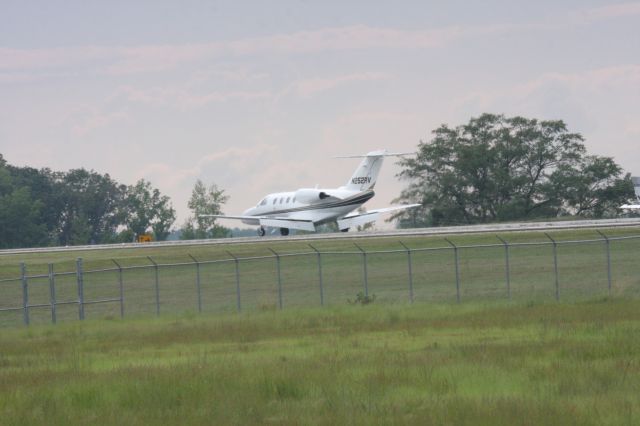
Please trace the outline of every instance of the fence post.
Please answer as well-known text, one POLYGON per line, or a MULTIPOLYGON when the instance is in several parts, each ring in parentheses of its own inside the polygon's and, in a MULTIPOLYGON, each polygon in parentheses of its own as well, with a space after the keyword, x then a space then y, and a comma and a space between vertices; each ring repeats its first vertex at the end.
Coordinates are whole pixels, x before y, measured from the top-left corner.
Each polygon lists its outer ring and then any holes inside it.
POLYGON ((282 291, 281 270, 280 255, 272 249, 268 247, 268 250, 272 252, 275 255, 276 259, 277 274, 278 284, 278 303, 279 309, 283 309, 282 291))
POLYGON ((55 283, 54 266, 51 262, 48 265, 48 275, 49 281, 50 297, 51 313, 52 323, 55 324, 57 320, 56 315, 56 303, 55 283))
POLYGON ((554 265, 555 287, 555 295, 556 301, 559 301, 559 284, 558 271, 557 248, 557 242, 550 235, 545 232, 544 234, 546 235, 548 239, 552 241, 553 247, 554 265))
POLYGON ((28 289, 28 285, 26 267, 25 262, 20 262, 21 279, 23 295, 23 318, 24 324, 28 326, 30 322, 29 319, 29 312, 28 289))
POLYGON ((365 297, 368 297, 368 281, 367 260, 367 254, 365 250, 355 243, 353 244, 362 252, 363 256, 363 261, 364 285, 365 297))
POLYGON ((196 282, 197 298, 198 312, 201 313, 202 311, 201 287, 200 268, 200 262, 194 257, 190 254, 187 255, 194 261, 194 262, 196 266, 196 282))
POLYGON ((595 230, 604 238, 605 242, 606 249, 607 267, 608 289, 609 296, 611 297, 612 291, 612 275, 611 266, 610 243, 610 239, 604 233, 597 229, 595 230))
POLYGON ((500 240, 503 244, 505 249, 505 265, 506 285, 507 289, 508 299, 511 300, 510 276, 510 256, 509 245, 507 241, 502 238, 498 235, 495 237, 500 240))
POLYGON ((454 252, 455 273, 456 287, 456 293, 457 303, 460 303, 461 299, 460 294, 460 287, 459 266, 459 262, 458 247, 452 242, 448 239, 444 238, 453 248, 454 252))
POLYGON ((411 249, 405 245, 402 241, 398 241, 405 249, 407 253, 408 265, 409 287, 409 295, 410 303, 414 302, 413 282, 412 263, 412 256, 411 249))
POLYGON ((149 256, 146 257, 153 263, 155 272, 155 285, 156 307, 156 315, 159 316, 160 312, 160 304, 159 283, 159 267, 157 263, 149 256))
POLYGON ((112 259, 111 259, 118 269, 118 274, 119 292, 120 306, 120 310, 121 318, 124 318, 124 294, 123 275, 123 271, 121 266, 116 260, 112 259))
POLYGON ((324 304, 323 277, 322 274, 322 267, 321 252, 314 247, 313 245, 309 244, 308 244, 315 252, 317 256, 318 272, 319 279, 320 301, 322 307, 324 304))
POLYGON ((241 310, 241 298, 240 285, 239 264, 239 259, 229 251, 225 251, 234 259, 235 265, 236 287, 237 311, 240 312, 241 310))
POLYGON ((82 258, 77 258, 76 266, 77 284, 78 299, 79 319, 84 321, 84 298, 83 267, 83 262, 82 258))

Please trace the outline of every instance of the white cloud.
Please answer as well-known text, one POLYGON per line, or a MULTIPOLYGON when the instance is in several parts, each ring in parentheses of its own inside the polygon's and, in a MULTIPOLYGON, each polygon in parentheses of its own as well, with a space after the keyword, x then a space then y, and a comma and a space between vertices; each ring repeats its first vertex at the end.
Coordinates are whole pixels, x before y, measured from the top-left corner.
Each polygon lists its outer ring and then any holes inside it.
POLYGON ((577 13, 577 16, 587 21, 596 21, 624 17, 628 17, 640 14, 640 2, 629 2, 627 3, 620 3, 587 9, 577 13))
POLYGON ((189 91, 173 87, 155 87, 147 89, 142 89, 131 87, 123 87, 117 92, 121 95, 129 102, 140 103, 161 107, 170 106, 182 109, 191 109, 201 107, 211 103, 220 103, 232 101, 251 101, 270 98, 272 95, 268 90, 254 91, 227 91, 229 92, 215 91, 202 94, 195 91, 189 91))
POLYGON ((367 82, 383 80, 388 78, 387 74, 376 72, 365 72, 336 76, 338 77, 326 78, 303 79, 293 83, 290 87, 285 90, 286 94, 292 92, 299 96, 307 98, 319 93, 330 90, 343 85, 356 82, 367 82))
POLYGON ((77 122, 72 127, 72 133, 77 136, 83 137, 96 130, 102 128, 109 126, 116 122, 125 121, 129 119, 128 111, 124 110, 109 112, 102 112, 94 110, 82 117, 75 120, 77 122))
POLYGON ((468 27, 456 26, 425 30, 406 30, 355 25, 344 27, 331 28, 221 42, 190 44, 145 45, 133 47, 97 46, 66 47, 46 49, 22 49, 0 48, 0 70, 30 70, 84 66, 114 75, 155 72, 174 68, 182 64, 187 64, 225 56, 237 56, 267 54, 304 54, 333 51, 364 49, 420 49, 442 47, 463 37, 472 37, 509 31, 516 28, 510 25, 472 26, 468 27))

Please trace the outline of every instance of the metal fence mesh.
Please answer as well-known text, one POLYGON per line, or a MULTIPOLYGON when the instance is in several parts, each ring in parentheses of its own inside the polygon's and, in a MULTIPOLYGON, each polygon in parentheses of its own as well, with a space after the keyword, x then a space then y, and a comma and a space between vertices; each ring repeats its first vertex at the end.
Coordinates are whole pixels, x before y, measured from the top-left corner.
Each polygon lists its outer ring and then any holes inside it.
POLYGON ((239 258, 230 253, 231 258, 220 260, 199 260, 190 256, 191 262, 159 264, 149 257, 149 265, 123 266, 113 259, 113 267, 104 269, 92 268, 79 259, 74 266, 48 264, 48 270, 28 270, 28 265, 20 264, 16 269, 17 277, 0 280, 0 325, 54 323, 89 318, 115 318, 198 312, 220 313, 250 310, 271 310, 309 306, 372 302, 374 296, 377 303, 446 302, 507 299, 525 301, 565 300, 576 301, 608 296, 621 297, 636 297, 640 295, 640 236, 608 238, 602 234, 602 239, 575 241, 548 241, 509 243, 500 239, 501 243, 459 247, 445 238, 448 247, 410 248, 400 242, 401 248, 393 250, 366 250, 356 245, 353 250, 336 252, 313 251, 292 253, 276 253, 265 256, 239 258))

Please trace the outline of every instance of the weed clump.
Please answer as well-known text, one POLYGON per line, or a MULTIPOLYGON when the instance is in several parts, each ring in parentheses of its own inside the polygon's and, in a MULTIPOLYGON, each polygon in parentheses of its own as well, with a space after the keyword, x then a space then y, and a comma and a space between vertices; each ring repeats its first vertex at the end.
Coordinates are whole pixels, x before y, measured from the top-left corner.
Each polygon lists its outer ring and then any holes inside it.
POLYGON ((373 303, 376 299, 376 295, 374 294, 370 295, 372 296, 366 295, 365 295, 362 291, 357 293, 356 298, 352 301, 351 299, 347 299, 347 302, 351 305, 367 305, 373 303))

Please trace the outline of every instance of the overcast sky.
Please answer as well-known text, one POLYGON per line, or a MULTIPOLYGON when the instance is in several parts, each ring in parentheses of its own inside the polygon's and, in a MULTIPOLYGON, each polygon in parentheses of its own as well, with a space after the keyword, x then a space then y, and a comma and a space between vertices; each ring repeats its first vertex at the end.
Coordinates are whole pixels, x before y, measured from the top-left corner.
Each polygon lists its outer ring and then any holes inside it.
MULTIPOLYGON (((0 152, 10 164, 64 170, 82 167, 109 174, 121 183, 131 184, 143 177, 172 198, 181 225, 188 215, 187 201, 196 178, 221 186, 231 198, 223 211, 235 215, 259 201, 265 193, 311 186, 334 187, 345 183, 359 160, 331 158, 336 155, 359 154, 382 148, 398 151, 414 151, 420 140, 430 140, 430 132, 441 124, 458 125, 486 111, 544 119, 564 119, 571 131, 584 134, 589 152, 612 157, 634 176, 640 174, 640 2, 570 1, 388 1, 90 1, 0 1, 0 152)), ((368 208, 388 206, 406 184, 394 176, 401 170, 388 158, 368 208)))

